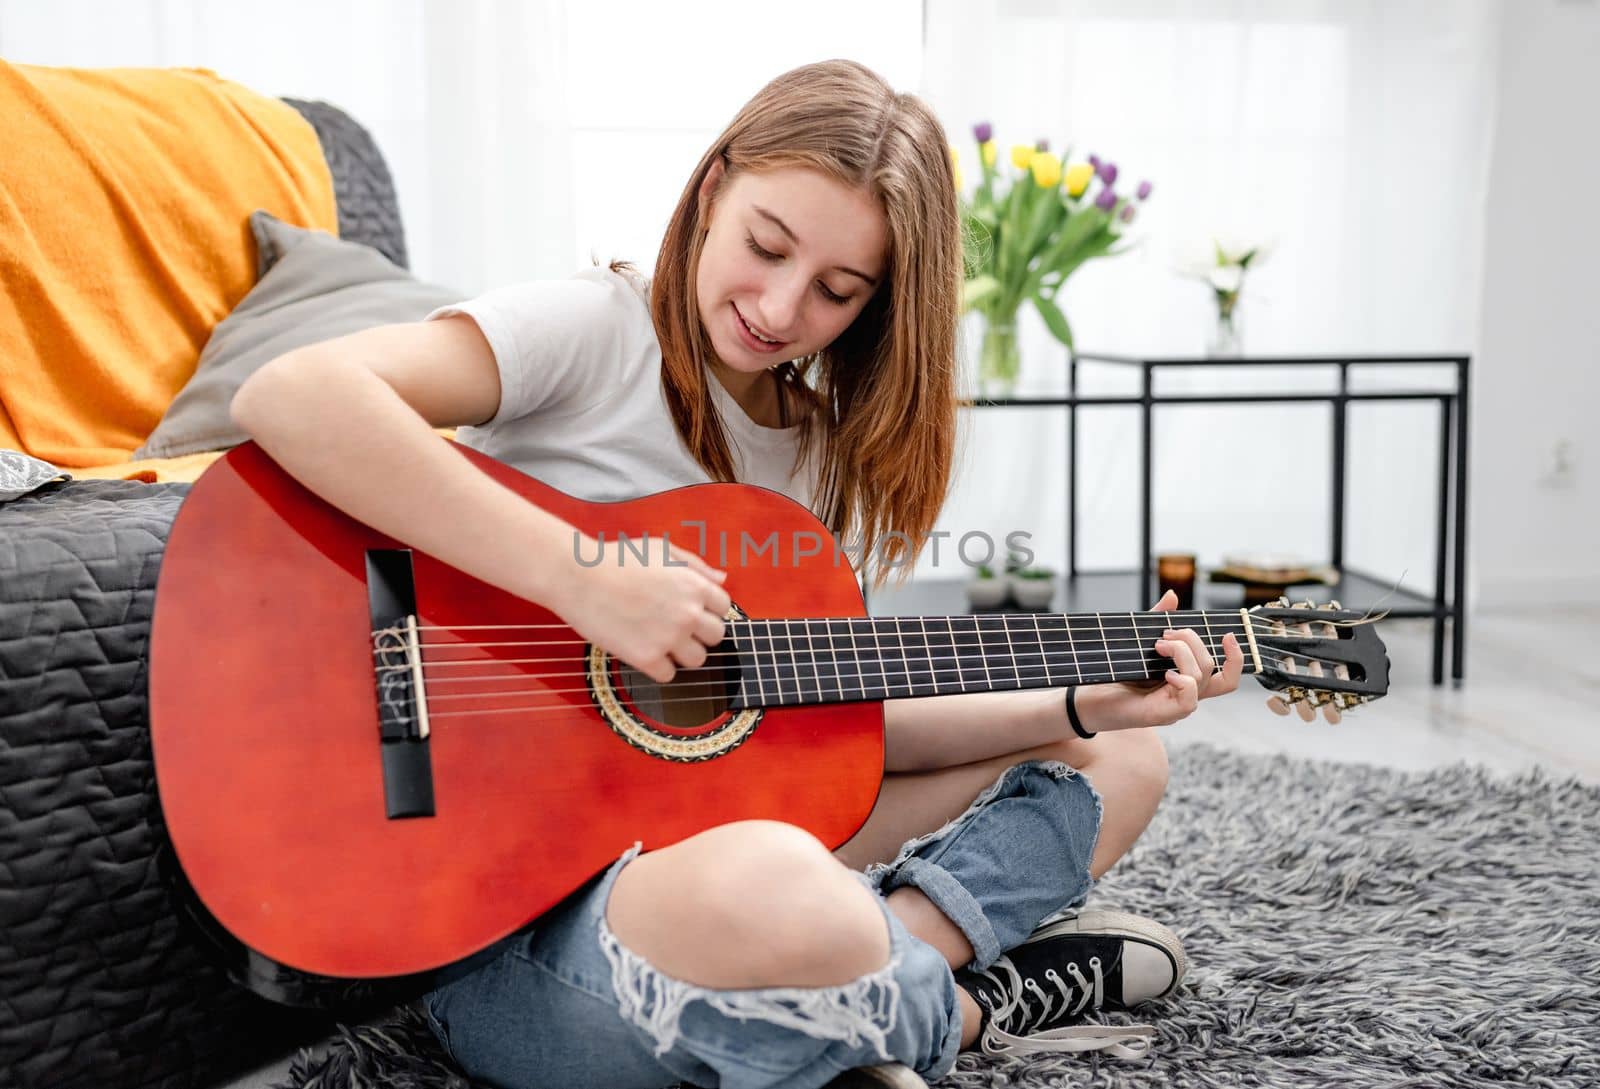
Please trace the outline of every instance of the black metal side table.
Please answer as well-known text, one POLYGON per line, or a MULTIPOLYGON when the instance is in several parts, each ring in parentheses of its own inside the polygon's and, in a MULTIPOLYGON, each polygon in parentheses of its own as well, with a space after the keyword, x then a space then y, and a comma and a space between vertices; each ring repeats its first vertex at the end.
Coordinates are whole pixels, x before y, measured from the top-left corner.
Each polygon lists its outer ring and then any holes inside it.
MULTIPOLYGON (((1330 406, 1332 446, 1330 564, 1339 574, 1338 583, 1297 586, 1293 596, 1320 602, 1337 597, 1346 608, 1365 608, 1385 599, 1383 607, 1391 617, 1432 619, 1432 683, 1443 684, 1446 623, 1450 628, 1450 674, 1456 684, 1464 678, 1466 619, 1465 571, 1468 479, 1467 435, 1470 357, 1465 355, 1339 355, 1256 357, 1146 357, 1080 352, 1069 358, 1067 391, 1064 397, 1024 397, 973 400, 968 406, 975 409, 1066 407, 1070 432, 1067 508, 1067 571, 1058 611, 1115 611, 1147 608, 1155 593, 1152 550, 1153 416, 1157 405, 1326 403, 1330 406), (1345 545, 1347 408, 1351 402, 1436 402, 1440 425, 1435 587, 1433 597, 1393 587, 1391 581, 1345 565, 1345 545), (1140 411, 1140 566, 1130 571, 1080 572, 1077 561, 1078 411, 1099 406, 1139 406, 1140 411), (1155 373, 1162 368, 1221 367, 1337 367, 1337 386, 1332 392, 1188 394, 1156 394, 1155 373), (1351 392, 1351 367, 1442 366, 1454 367, 1454 388, 1351 392), (1126 396, 1079 396, 1079 365, 1086 362, 1140 369, 1139 393, 1126 396)), ((890 613, 963 612, 960 587, 951 585, 917 592, 908 587, 891 594, 880 606, 890 613)), ((1196 607, 1237 608, 1243 588, 1196 582, 1196 607)))

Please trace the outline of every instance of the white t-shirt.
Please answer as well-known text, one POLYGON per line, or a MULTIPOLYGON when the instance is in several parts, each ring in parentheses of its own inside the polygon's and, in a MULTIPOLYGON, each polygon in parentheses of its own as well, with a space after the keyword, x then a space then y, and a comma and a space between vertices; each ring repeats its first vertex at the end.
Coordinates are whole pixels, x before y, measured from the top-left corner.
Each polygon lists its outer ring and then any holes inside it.
MULTIPOLYGON (((647 279, 592 266, 565 280, 536 281, 495 289, 472 300, 434 310, 426 320, 462 313, 475 320, 493 350, 501 382, 501 401, 496 416, 481 426, 459 428, 456 440, 578 498, 595 502, 625 500, 710 479, 676 431, 661 385, 662 356, 649 309, 647 279)), ((774 429, 755 423, 713 375, 706 378, 731 443, 737 480, 770 488, 813 508, 817 476, 816 455, 793 474, 801 425, 774 429)))

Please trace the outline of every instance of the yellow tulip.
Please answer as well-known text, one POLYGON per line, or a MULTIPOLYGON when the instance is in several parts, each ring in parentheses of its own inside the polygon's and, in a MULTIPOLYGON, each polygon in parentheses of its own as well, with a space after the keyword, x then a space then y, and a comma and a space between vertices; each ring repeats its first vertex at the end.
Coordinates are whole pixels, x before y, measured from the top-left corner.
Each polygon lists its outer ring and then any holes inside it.
POLYGON ((1037 153, 1035 148, 1029 145, 1018 144, 1011 147, 1010 155, 1012 163, 1020 170, 1027 170, 1033 157, 1037 153))
POLYGON ((959 165, 953 165, 954 181, 955 188, 959 193, 964 187, 963 177, 959 165))
POLYGON ((1085 191, 1090 180, 1094 174, 1094 169, 1090 164, 1080 163, 1067 168, 1065 175, 1066 190, 1069 196, 1076 198, 1085 191))
POLYGON ((980 145, 980 150, 983 162, 986 167, 993 168, 997 155, 997 148, 993 140, 989 140, 980 145))
POLYGON ((1035 183, 1042 188, 1052 188, 1060 182, 1062 174, 1060 159, 1054 153, 1040 152, 1031 159, 1030 167, 1035 183))
POLYGON ((958 148, 953 144, 948 145, 953 164, 959 165, 960 159, 958 148))

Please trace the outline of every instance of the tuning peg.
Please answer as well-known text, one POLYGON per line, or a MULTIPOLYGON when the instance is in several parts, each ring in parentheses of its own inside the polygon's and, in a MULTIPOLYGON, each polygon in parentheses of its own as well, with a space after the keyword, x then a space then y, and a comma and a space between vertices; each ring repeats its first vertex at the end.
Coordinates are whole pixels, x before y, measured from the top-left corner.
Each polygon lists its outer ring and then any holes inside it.
POLYGON ((1281 716, 1287 716, 1290 712, 1290 705, 1280 695, 1272 694, 1266 701, 1267 707, 1275 714, 1281 716))
POLYGON ((1322 710, 1325 720, 1331 725, 1337 725, 1341 720, 1341 712, 1331 703, 1324 706, 1322 710))
POLYGON ((1297 607, 1314 610, 1317 607, 1313 601, 1308 598, 1301 601, 1297 607))
POLYGON ((1329 603, 1325 608, 1334 611, 1340 611, 1343 607, 1337 599, 1331 599, 1329 603))

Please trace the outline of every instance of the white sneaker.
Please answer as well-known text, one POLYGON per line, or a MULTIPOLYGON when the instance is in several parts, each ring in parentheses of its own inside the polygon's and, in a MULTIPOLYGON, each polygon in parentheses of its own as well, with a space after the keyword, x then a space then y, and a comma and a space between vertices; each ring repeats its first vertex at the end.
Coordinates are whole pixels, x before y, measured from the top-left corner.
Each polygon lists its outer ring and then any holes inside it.
POLYGON ((898 1063, 888 1064, 854 1069, 846 1071, 828 1083, 825 1089, 927 1089, 926 1081, 908 1067, 898 1063))

